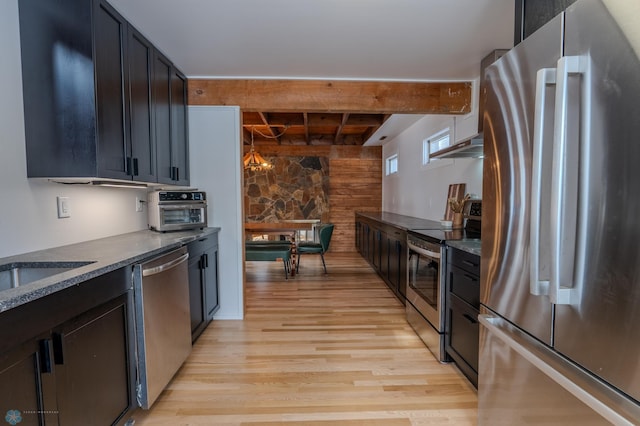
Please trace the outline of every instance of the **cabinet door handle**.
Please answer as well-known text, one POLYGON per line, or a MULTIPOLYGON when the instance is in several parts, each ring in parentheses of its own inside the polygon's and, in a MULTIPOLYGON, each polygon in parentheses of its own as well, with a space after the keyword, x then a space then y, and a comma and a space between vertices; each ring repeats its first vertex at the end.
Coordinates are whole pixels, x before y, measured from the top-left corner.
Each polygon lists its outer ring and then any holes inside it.
POLYGON ((52 370, 51 353, 51 343, 50 339, 44 339, 39 341, 39 355, 40 369, 41 373, 52 373, 53 369, 52 370))
POLYGON ((472 282, 476 282, 477 280, 477 278, 471 275, 465 274, 463 274, 464 277, 468 279, 468 280, 472 282))
POLYGON ((64 338, 63 334, 59 333, 53 333, 52 337, 53 345, 53 353, 54 363, 57 365, 64 365, 64 338))
POLYGON ((474 324, 478 322, 476 319, 471 316, 467 314, 463 314, 463 317, 469 321, 470 323, 474 324))
POLYGON ((133 158, 133 174, 134 176, 138 176, 139 175, 138 160, 137 158, 133 158))
POLYGON ((466 265, 473 267, 477 267, 478 265, 475 263, 470 261, 464 260, 462 260, 462 264, 463 263, 466 265))
POLYGON ((205 268, 208 268, 209 266, 208 258, 208 254, 204 253, 206 254, 203 254, 204 262, 205 268))

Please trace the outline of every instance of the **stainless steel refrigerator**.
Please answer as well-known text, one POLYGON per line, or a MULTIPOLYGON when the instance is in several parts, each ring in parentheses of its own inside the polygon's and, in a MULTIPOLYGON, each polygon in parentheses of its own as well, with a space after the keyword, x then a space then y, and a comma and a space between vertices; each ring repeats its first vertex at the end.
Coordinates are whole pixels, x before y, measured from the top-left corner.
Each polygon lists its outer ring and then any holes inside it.
POLYGON ((580 0, 507 53, 486 71, 487 101, 484 117, 484 149, 480 340, 479 385, 479 425, 551 424, 555 425, 640 424, 640 9, 638 0, 580 0))

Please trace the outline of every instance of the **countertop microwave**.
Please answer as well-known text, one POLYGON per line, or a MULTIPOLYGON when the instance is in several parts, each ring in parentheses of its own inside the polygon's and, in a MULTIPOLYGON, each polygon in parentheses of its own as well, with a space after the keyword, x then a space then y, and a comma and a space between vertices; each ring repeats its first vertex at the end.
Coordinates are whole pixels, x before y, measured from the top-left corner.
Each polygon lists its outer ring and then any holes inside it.
POLYGON ((206 193, 201 191, 171 190, 156 191, 149 192, 147 197, 148 207, 148 221, 149 229, 162 232, 202 228, 207 227, 207 204, 206 193))

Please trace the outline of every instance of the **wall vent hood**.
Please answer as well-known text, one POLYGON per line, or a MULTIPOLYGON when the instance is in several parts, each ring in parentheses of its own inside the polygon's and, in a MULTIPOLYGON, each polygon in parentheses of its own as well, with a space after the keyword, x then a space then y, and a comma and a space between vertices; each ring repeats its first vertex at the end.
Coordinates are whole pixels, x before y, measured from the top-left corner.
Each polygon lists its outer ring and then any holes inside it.
MULTIPOLYGON (((477 111, 477 129, 475 123, 470 127, 465 127, 465 131, 461 132, 465 135, 475 135, 461 140, 430 154, 430 158, 444 159, 445 158, 482 158, 484 154, 483 145, 483 118, 486 99, 485 76, 485 72, 488 67, 506 53, 509 49, 495 49, 483 58, 480 64, 479 91, 477 100, 478 104, 477 111)), ((458 122, 454 117, 454 134, 458 132, 458 122)))
POLYGON ((482 158, 484 154, 483 145, 483 138, 481 133, 471 138, 454 144, 430 154, 430 158, 444 159, 447 158, 482 158))

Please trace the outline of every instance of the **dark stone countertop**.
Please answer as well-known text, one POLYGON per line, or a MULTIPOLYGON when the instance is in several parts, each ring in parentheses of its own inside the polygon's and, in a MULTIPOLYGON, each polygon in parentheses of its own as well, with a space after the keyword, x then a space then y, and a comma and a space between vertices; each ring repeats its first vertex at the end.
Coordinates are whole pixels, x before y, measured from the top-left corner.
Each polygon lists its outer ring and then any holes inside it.
POLYGON ((424 219, 387 212, 357 212, 358 215, 380 222, 400 228, 406 231, 414 229, 441 229, 442 227, 439 221, 424 219))
POLYGON ((447 240, 446 243, 448 246, 459 249, 468 253, 474 254, 481 257, 481 244, 480 240, 476 239, 470 239, 466 240, 462 239, 463 240, 447 240))
POLYGON ((0 270, 10 269, 11 264, 19 263, 24 267, 42 262, 92 262, 85 265, 20 286, 0 291, 0 313, 75 285, 120 268, 154 257, 159 254, 182 246, 203 237, 219 232, 220 228, 209 227, 204 229, 163 233, 145 230, 48 249, 8 257, 0 258, 0 270))

